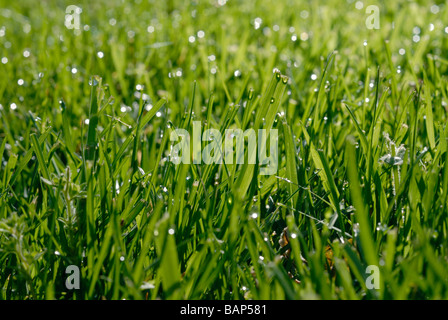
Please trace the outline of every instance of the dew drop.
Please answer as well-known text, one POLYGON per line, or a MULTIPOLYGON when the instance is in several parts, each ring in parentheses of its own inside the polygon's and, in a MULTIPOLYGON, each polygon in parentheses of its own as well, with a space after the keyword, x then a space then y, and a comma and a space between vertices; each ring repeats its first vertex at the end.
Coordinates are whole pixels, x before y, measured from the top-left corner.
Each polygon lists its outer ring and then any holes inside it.
POLYGON ((249 91, 248 98, 250 100, 252 100, 254 95, 254 91, 251 87, 249 91))
POLYGON ((303 41, 307 41, 309 37, 308 33, 304 32, 302 32, 300 36, 300 39, 303 41))
POLYGON ((91 78, 89 81, 89 85, 91 86, 95 86, 98 85, 98 81, 94 78, 91 78))
POLYGON ((440 11, 440 9, 438 5, 434 4, 435 5, 432 5, 430 9, 431 13, 436 14, 440 11))

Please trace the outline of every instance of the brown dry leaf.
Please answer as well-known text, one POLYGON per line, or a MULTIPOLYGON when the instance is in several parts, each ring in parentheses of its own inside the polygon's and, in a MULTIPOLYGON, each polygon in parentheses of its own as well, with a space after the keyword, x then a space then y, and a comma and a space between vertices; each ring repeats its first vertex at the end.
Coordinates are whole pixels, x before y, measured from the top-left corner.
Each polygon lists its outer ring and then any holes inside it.
MULTIPOLYGON (((281 248, 282 248, 288 245, 289 243, 289 232, 288 227, 285 227, 282 231, 281 236, 280 234, 279 244, 281 248)), ((291 248, 289 248, 283 255, 284 257, 288 259, 290 258, 291 248)), ((305 258, 301 255, 301 259, 306 265, 307 263, 307 262, 305 258)))
MULTIPOLYGON (((333 251, 330 245, 325 246, 325 255, 327 262, 325 269, 329 270, 329 271, 333 270, 334 265, 333 252, 333 251)), ((289 234, 288 227, 285 227, 282 231, 281 236, 280 234, 279 244, 281 248, 283 248, 289 244, 289 234)), ((286 258, 289 259, 290 257, 291 249, 289 249, 282 255, 286 258)), ((347 242, 353 245, 353 240, 348 238, 347 242)), ((307 261, 301 256, 302 261, 307 264, 307 261)))
MULTIPOLYGON (((334 264, 333 251, 330 245, 327 245, 325 249, 325 255, 327 262, 325 269, 329 271, 333 271, 331 275, 335 276, 334 269, 334 264)), ((346 241, 352 245, 353 245, 353 240, 351 239, 349 239, 346 241)), ((344 260, 346 260, 345 257, 344 260)), ((347 266, 348 268, 348 263, 347 266)))
MULTIPOLYGON (((289 241, 288 229, 286 226, 282 231, 281 236, 280 234, 279 244, 281 248, 283 248, 288 245, 289 241)), ((288 249, 283 255, 284 257, 289 259, 291 251, 291 249, 288 249)))

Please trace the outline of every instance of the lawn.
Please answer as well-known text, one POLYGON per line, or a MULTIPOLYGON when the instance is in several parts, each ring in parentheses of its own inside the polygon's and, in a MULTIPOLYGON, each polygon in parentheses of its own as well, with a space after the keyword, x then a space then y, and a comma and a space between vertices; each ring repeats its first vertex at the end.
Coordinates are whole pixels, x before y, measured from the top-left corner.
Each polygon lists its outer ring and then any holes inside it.
POLYGON ((448 7, 444 1, 394 1, 192 0, 64 1, 0 0, 0 300, 201 299, 221 300, 320 299, 448 299, 448 7), (242 164, 221 155, 216 147, 236 129, 276 138, 260 146, 276 164, 275 173, 265 174, 266 163, 249 151, 250 140, 242 140, 245 152, 242 164), (199 124, 199 143, 177 155, 179 132, 186 132, 195 140, 194 126, 199 124), (213 161, 197 161, 197 151, 211 151, 213 161), (200 139, 206 129, 214 135, 200 139))

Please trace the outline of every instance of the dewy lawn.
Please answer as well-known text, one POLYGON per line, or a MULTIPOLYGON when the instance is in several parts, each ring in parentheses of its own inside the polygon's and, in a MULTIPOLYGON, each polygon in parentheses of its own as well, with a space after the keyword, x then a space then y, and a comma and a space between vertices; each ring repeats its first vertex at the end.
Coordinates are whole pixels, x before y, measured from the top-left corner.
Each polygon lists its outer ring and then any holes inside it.
POLYGON ((448 299, 448 149, 447 107, 448 99, 448 8, 444 2, 409 1, 382 2, 349 1, 177 1, 16 1, 0 1, 0 300, 58 299, 218 299, 448 299), (190 134, 191 145, 182 141, 190 134))

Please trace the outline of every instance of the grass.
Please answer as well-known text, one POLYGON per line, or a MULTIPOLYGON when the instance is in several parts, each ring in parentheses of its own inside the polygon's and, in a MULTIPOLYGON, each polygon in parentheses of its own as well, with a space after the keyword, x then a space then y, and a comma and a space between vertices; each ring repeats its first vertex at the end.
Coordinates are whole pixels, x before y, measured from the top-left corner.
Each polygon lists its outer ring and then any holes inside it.
POLYGON ((72 3, 61 1, 0 1, 0 74, 0 299, 448 299, 448 211, 447 88, 448 12, 446 4, 421 1, 379 2, 381 29, 365 28, 367 2, 341 1, 227 1, 81 1, 81 31, 64 27, 65 8, 72 3), (171 147, 170 134, 177 128, 192 132, 193 121, 202 121, 202 128, 227 129, 279 129, 279 167, 276 175, 262 176, 258 164, 173 164, 169 159, 171 147), (68 290, 65 285, 68 265, 80 267, 80 290, 68 290), (369 289, 367 266, 379 267, 379 289, 369 289))

